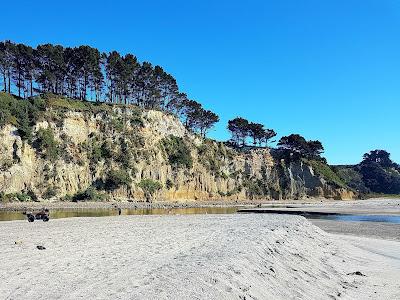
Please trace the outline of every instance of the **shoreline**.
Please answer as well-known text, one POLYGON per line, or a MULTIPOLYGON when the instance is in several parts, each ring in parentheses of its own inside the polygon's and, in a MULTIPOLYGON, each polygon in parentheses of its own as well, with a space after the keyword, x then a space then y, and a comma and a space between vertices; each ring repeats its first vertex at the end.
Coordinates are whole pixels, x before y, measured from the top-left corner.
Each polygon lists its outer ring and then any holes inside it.
POLYGON ((64 202, 60 201, 52 202, 18 202, 0 203, 0 211, 23 211, 27 209, 39 209, 45 207, 50 209, 63 210, 86 209, 114 209, 118 207, 122 209, 162 209, 185 208, 198 208, 221 207, 248 207, 270 205, 278 206, 293 205, 301 205, 314 204, 323 202, 342 201, 348 201, 346 200, 306 199, 308 200, 265 200, 221 201, 180 201, 178 202, 162 201, 147 203, 149 202, 131 202, 127 201, 101 202, 64 202))
POLYGON ((293 200, 246 200, 224 201, 217 200, 215 201, 179 201, 173 202, 169 201, 145 202, 118 201, 108 202, 66 202, 61 201, 47 202, 18 202, 0 203, 0 211, 20 211, 40 209, 44 207, 55 210, 103 209, 113 209, 117 208, 126 209, 163 209, 208 208, 238 207, 247 208, 272 208, 292 210, 298 208, 304 209, 317 212, 329 212, 357 214, 400 214, 400 198, 374 198, 363 200, 337 200, 317 198, 311 199, 293 200))

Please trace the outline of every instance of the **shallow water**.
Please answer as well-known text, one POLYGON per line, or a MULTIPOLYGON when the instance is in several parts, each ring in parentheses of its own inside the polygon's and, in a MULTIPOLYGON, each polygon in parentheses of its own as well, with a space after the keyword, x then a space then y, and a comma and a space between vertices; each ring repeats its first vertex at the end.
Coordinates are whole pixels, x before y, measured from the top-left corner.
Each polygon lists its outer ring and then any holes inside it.
POLYGON ((337 214, 335 215, 315 215, 308 217, 311 219, 320 219, 331 220, 349 222, 380 222, 385 223, 400 224, 400 215, 367 215, 345 214, 337 214))
MULTIPOLYGON (((209 207, 207 208, 183 208, 161 209, 122 209, 121 215, 155 215, 178 214, 229 214, 236 213, 238 209, 237 207, 209 207)), ((118 210, 114 209, 75 209, 71 210, 50 210, 50 219, 66 218, 75 217, 93 217, 116 216, 118 215, 118 210)), ((0 211, 0 221, 24 220, 27 217, 21 213, 23 212, 18 212, 0 211)))
MULTIPOLYGON (((157 209, 122 209, 121 215, 155 215, 178 214, 232 214, 237 212, 241 207, 208 207, 206 208, 187 208, 157 209)), ((316 214, 310 215, 304 214, 303 216, 309 219, 321 219, 348 222, 379 222, 396 224, 400 224, 400 215, 368 215, 346 214, 338 214, 320 215, 316 214)), ((114 209, 75 209, 71 210, 51 210, 50 215, 51 219, 78 217, 93 217, 116 216, 118 215, 118 210, 114 209)), ((20 212, 0 211, 0 221, 24 220, 27 217, 20 212)))

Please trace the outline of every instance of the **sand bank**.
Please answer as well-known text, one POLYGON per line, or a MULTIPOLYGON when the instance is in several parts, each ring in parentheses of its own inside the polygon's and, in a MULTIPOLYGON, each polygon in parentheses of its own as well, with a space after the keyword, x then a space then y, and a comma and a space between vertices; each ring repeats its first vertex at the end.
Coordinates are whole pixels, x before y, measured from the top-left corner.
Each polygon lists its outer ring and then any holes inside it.
POLYGON ((52 220, 48 223, 19 221, 0 222, 0 299, 231 299, 400 299, 400 268, 392 262, 399 256, 399 242, 391 242, 393 253, 387 256, 371 252, 371 249, 358 247, 356 243, 324 232, 302 217, 275 215, 167 215, 163 216, 132 216, 89 218, 76 218, 52 220), (38 245, 45 246, 46 250, 37 250, 38 245))

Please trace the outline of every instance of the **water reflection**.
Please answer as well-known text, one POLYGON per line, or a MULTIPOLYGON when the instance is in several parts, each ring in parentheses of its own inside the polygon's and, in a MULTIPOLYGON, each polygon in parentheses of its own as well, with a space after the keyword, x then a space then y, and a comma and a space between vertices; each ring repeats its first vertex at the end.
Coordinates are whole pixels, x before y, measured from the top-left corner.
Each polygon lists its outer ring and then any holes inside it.
POLYGON ((309 218, 312 219, 323 219, 339 221, 354 222, 379 222, 396 224, 400 224, 400 216, 394 215, 365 215, 345 214, 338 214, 334 215, 314 215, 309 218))
MULTIPOLYGON (((207 208, 182 208, 160 209, 122 209, 122 215, 156 215, 179 214, 232 214, 237 212, 241 207, 209 207, 207 208)), ((367 215, 345 214, 320 215, 316 214, 311 215, 307 214, 303 214, 306 218, 313 219, 321 219, 350 222, 380 222, 396 224, 400 224, 400 215, 367 215)), ((114 216, 118 216, 118 209, 75 209, 73 210, 51 210, 50 215, 51 219, 78 217, 93 217, 114 216)), ((16 212, 0 211, 0 221, 23 220, 27 218, 20 212, 16 212)))
MULTIPOLYGON (((182 208, 160 209, 122 209, 121 215, 155 215, 178 214, 229 214, 236 213, 238 209, 237 207, 209 207, 207 208, 182 208)), ((114 216, 118 216, 118 210, 114 209, 76 209, 72 210, 50 210, 50 218, 53 219, 63 218, 80 217, 93 217, 114 216)), ((16 212, 0 211, 0 221, 23 220, 27 218, 21 212, 16 212)))

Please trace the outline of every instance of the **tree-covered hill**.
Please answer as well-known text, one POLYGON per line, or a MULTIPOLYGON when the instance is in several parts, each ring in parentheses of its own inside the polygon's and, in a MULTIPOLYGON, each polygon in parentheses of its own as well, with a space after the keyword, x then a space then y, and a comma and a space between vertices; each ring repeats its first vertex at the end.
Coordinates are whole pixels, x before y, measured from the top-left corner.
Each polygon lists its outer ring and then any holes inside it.
POLYGON ((24 44, 16 44, 10 41, 0 42, 0 80, 3 91, 25 99, 40 95, 49 94, 85 101, 100 102, 112 104, 132 104, 144 109, 156 109, 175 114, 181 117, 186 126, 204 135, 220 119, 214 112, 204 109, 200 103, 187 97, 185 93, 179 91, 178 85, 174 77, 164 71, 162 67, 153 65, 148 62, 139 62, 133 54, 122 55, 115 51, 108 53, 101 53, 98 49, 85 45, 73 48, 49 44, 40 45, 35 48, 24 44))
POLYGON ((352 166, 335 166, 334 168, 337 173, 349 187, 363 194, 400 194, 400 165, 394 162, 390 158, 390 153, 384 150, 374 150, 364 154, 363 159, 359 164, 352 166))
MULTIPOLYGON (((170 136, 156 146, 164 153, 171 152, 167 160, 161 163, 184 165, 187 173, 194 172, 196 159, 209 173, 204 178, 215 177, 206 180, 209 190, 218 190, 219 195, 233 195, 254 198, 272 198, 299 197, 322 195, 335 198, 344 191, 349 191, 355 195, 360 194, 381 193, 400 194, 400 166, 390 160, 390 155, 386 151, 376 150, 364 155, 364 160, 356 166, 329 166, 323 157, 324 147, 319 140, 307 140, 299 134, 291 134, 272 141, 277 135, 275 130, 238 116, 228 121, 227 128, 231 134, 231 140, 224 142, 206 140, 206 134, 219 120, 218 115, 180 91, 176 80, 159 66, 154 66, 148 62, 139 62, 133 54, 122 55, 118 52, 102 53, 97 49, 85 45, 73 48, 49 44, 40 45, 35 48, 22 44, 5 41, 0 43, 0 84, 3 90, 0 94, 0 131, 8 125, 16 127, 16 134, 20 139, 7 147, 15 148, 5 160, 1 161, 0 169, 8 171, 14 165, 20 163, 18 153, 28 145, 43 161, 38 163, 41 167, 49 161, 55 165, 73 161, 73 157, 80 157, 76 164, 85 164, 94 170, 92 158, 115 162, 115 166, 101 170, 109 174, 91 174, 85 181, 97 180, 103 182, 102 187, 118 186, 107 181, 107 175, 126 186, 130 184, 135 176, 135 164, 142 160, 150 164, 147 152, 156 153, 150 140, 145 151, 141 148, 146 144, 142 135, 143 115, 151 111, 160 111, 163 117, 173 116, 186 131, 186 138, 195 136, 202 142, 201 146, 182 141, 182 136, 170 136), (244 165, 239 178, 236 170, 231 174, 223 168, 217 153, 224 152, 223 157, 227 165, 232 165, 225 153, 235 153, 229 157, 242 156, 248 158, 265 152, 266 165, 252 174, 248 173, 254 166, 244 165), (91 136, 86 136, 85 141, 63 140, 67 130, 65 122, 75 122, 71 116, 75 113, 79 114, 80 121, 96 127, 91 136), (269 175, 265 169, 269 162, 275 166, 269 175), (217 189, 211 185, 221 184, 222 177, 226 186, 217 189), (93 122, 100 114, 105 120, 93 122), (238 184, 226 180, 230 175, 238 184), (268 176, 272 176, 277 181, 272 184, 268 176), (271 142, 276 142, 277 148, 271 147, 271 142), (115 146, 114 152, 110 150, 111 144, 115 146), (330 187, 325 186, 320 179, 324 180, 330 187), (67 148, 71 153, 63 155, 67 148)), ((169 177, 165 184, 171 186, 172 182, 169 177)), ((145 184, 154 179, 144 178, 145 184)), ((154 127, 158 126, 150 122, 147 126, 154 127)), ((90 130, 81 126, 81 132, 90 130)), ((195 180, 190 176, 184 180, 195 180)))

